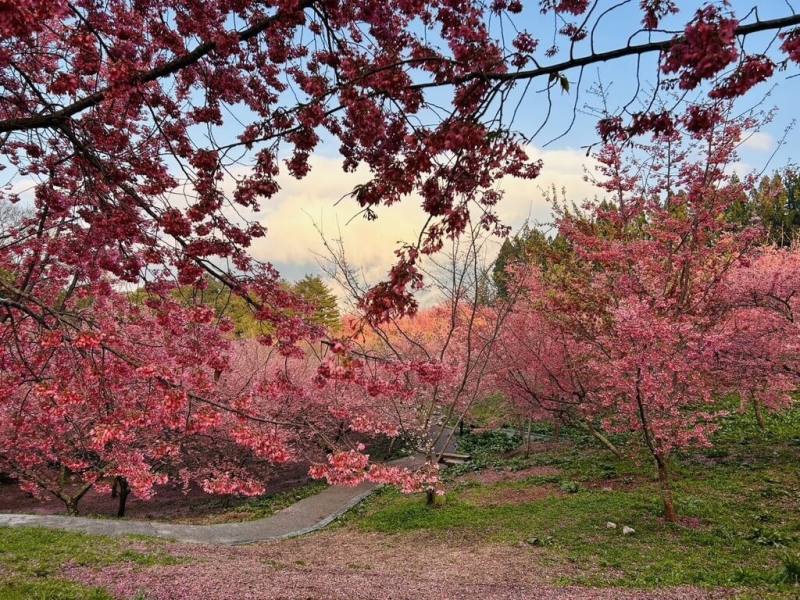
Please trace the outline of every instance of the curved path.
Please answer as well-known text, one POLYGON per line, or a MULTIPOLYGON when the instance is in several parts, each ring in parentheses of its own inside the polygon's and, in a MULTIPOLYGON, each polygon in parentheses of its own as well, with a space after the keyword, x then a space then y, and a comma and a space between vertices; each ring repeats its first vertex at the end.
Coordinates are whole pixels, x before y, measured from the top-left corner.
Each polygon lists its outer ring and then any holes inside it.
MULTIPOLYGON (((159 537, 182 542, 212 544, 225 544, 234 545, 281 539, 302 535, 325 527, 371 494, 379 486, 369 483, 364 483, 356 487, 346 487, 330 486, 317 494, 306 498, 268 517, 254 521, 205 525, 174 524, 154 521, 134 520, 118 520, 54 515, 0 514, 0 526, 30 526, 73 531, 97 535, 120 536, 135 534, 159 537)), ((409 466, 415 461, 414 456, 391 462, 396 465, 409 466)))

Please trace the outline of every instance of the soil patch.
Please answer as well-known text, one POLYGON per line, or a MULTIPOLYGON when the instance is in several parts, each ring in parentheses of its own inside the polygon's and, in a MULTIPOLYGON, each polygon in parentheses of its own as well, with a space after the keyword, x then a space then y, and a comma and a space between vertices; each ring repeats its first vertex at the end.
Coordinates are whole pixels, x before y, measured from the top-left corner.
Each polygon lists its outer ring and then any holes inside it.
POLYGON ((467 490, 462 494, 462 498, 477 506, 486 507, 495 507, 530 503, 547 498, 566 495, 554 486, 540 486, 528 486, 523 488, 515 487, 503 487, 493 488, 489 493, 485 490, 467 490))
POLYGON ((459 481, 463 481, 476 482, 485 485, 490 485, 503 482, 510 482, 519 481, 534 477, 550 477, 560 475, 560 470, 551 466, 536 466, 525 469, 516 471, 506 470, 500 470, 488 469, 467 474, 459 478, 459 481))

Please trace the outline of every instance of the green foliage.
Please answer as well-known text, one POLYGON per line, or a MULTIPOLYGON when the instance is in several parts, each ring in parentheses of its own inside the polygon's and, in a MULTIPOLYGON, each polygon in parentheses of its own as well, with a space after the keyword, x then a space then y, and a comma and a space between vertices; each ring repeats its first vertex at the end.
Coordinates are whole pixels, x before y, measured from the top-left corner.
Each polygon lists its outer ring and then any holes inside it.
MULTIPOLYGON (((201 289, 190 286, 183 286, 176 289, 173 294, 185 306, 205 305, 213 308, 218 318, 228 318, 233 322, 235 338, 250 338, 269 333, 272 329, 270 324, 257 320, 254 315, 252 308, 245 299, 235 294, 226 286, 212 277, 205 277, 205 286, 201 289)), ((131 302, 142 304, 148 297, 148 293, 142 288, 129 294, 131 302)))
POLYGON ((519 434, 514 430, 494 430, 476 434, 468 433, 458 438, 458 451, 471 455, 475 463, 486 463, 496 460, 506 453, 517 448, 521 442, 519 434))
POLYGON ((790 584, 796 586, 800 585, 800 555, 796 552, 785 552, 781 558, 783 565, 783 571, 779 577, 779 582, 790 584))
POLYGON ((340 315, 335 295, 331 291, 318 276, 306 275, 303 279, 297 282, 294 286, 294 291, 315 308, 311 321, 332 331, 338 331, 341 327, 340 315))
POLYGON ((580 491, 580 486, 576 481, 566 480, 560 483, 560 490, 566 493, 576 493, 580 491))
MULTIPOLYGON (((184 306, 206 305, 214 309, 218 318, 229 318, 234 326, 234 336, 238 338, 251 338, 271 333, 273 328, 269 323, 256 319, 253 308, 246 299, 234 293, 226 286, 217 280, 206 276, 202 289, 192 286, 183 286, 176 289, 174 294, 184 306)), ((308 275, 290 288, 315 308, 310 320, 314 323, 335 331, 341 327, 340 316, 335 296, 319 277, 308 275)), ((129 294, 130 300, 135 303, 143 303, 149 295, 143 288, 129 294)))
POLYGON ((504 425, 508 424, 512 412, 505 397, 499 393, 495 393, 487 396, 474 402, 469 411, 469 417, 465 421, 480 427, 504 425))
POLYGON ((536 228, 530 228, 526 226, 518 233, 512 237, 506 238, 503 243, 494 264, 492 276, 499 297, 504 298, 508 296, 508 279, 507 268, 515 263, 528 263, 535 262, 543 266, 546 259, 546 250, 550 243, 544 234, 536 228))

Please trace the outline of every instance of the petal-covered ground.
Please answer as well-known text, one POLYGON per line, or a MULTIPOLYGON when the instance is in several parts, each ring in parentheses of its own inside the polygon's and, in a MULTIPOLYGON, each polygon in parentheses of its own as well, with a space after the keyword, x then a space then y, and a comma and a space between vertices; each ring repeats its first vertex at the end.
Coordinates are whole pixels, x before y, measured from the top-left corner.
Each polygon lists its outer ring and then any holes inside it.
POLYGON ((242 547, 197 546, 175 545, 168 548, 169 552, 181 558, 178 564, 146 566, 128 564, 107 566, 101 569, 85 567, 69 567, 64 571, 67 577, 88 585, 100 586, 122 599, 173 600, 196 599, 212 600, 313 599, 461 599, 472 598, 495 599, 641 599, 645 598, 682 600, 730 597, 728 592, 713 592, 687 587, 646 592, 610 588, 604 589, 566 588, 557 586, 557 577, 564 575, 563 567, 556 573, 543 567, 538 548, 498 544, 478 545, 452 544, 423 534, 402 536, 335 530, 300 539, 242 547))

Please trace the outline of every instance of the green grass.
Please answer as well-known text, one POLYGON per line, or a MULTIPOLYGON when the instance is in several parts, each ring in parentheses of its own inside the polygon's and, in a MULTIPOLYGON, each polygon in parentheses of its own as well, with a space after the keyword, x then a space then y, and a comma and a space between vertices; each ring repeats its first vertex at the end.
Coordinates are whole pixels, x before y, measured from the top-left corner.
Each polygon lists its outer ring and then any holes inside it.
POLYGON ((316 481, 286 491, 269 494, 234 506, 227 506, 224 501, 218 500, 207 506, 216 511, 198 517, 184 520, 184 522, 212 524, 217 523, 234 522, 254 520, 267 517, 303 499, 318 493, 327 487, 327 483, 316 481))
POLYGON ((510 419, 513 413, 507 401, 501 393, 494 393, 478 400, 470 407, 469 414, 465 422, 481 427, 497 427, 507 423, 510 419))
POLYGON ((117 563, 128 562, 146 567, 150 565, 175 563, 176 559, 162 551, 160 542, 152 540, 136 540, 141 551, 130 549, 131 540, 116 539, 36 528, 5 528, 0 528, 0 600, 85 600, 105 600, 111 597, 100 588, 90 588, 60 579, 61 568, 68 564, 83 566, 104 566, 117 563))
POLYGON ((564 448, 534 452, 530 458, 503 459, 500 446, 492 456, 490 437, 483 446, 472 440, 483 464, 513 470, 540 465, 556 467, 558 474, 492 484, 456 483, 440 507, 427 508, 421 496, 405 496, 387 489, 375 497, 349 522, 361 530, 400 534, 419 530, 450 540, 461 538, 464 543, 489 542, 541 546, 536 558, 566 574, 561 583, 597 586, 615 585, 642 588, 684 585, 740 588, 745 597, 797 597, 800 570, 800 411, 768 419, 766 432, 759 431, 750 415, 731 414, 717 435, 715 448, 681 454, 673 460, 675 494, 681 525, 664 523, 658 489, 649 461, 619 461, 607 452, 587 446, 586 440, 572 441, 564 448), (524 492, 543 487, 545 491, 525 500, 524 492), (635 535, 622 536, 622 525, 634 527, 635 535), (617 529, 606 529, 606 521, 616 522, 617 529), (515 502, 502 503, 502 497, 515 497, 515 502))
POLYGON ((0 600, 112 600, 111 596, 103 590, 98 588, 90 588, 72 582, 56 579, 34 580, 19 578, 5 578, 0 580, 0 600))

